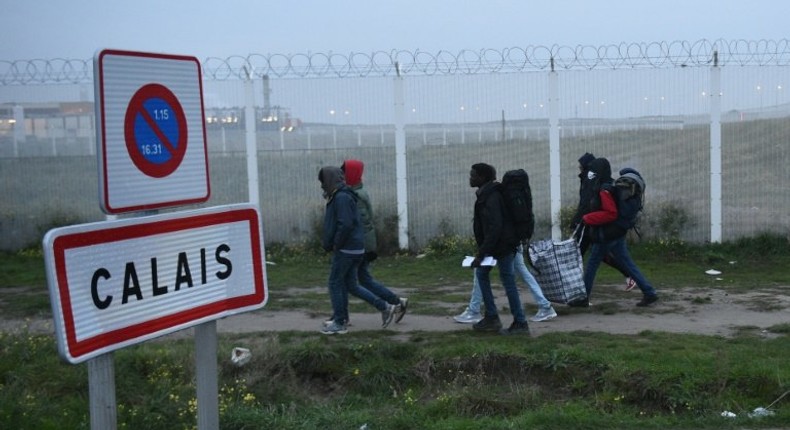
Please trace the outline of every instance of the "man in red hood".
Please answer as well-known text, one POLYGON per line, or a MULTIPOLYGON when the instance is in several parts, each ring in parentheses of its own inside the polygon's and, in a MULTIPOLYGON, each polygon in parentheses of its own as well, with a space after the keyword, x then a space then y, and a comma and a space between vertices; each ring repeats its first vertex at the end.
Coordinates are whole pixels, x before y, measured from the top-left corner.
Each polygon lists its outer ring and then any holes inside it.
POLYGON ((625 235, 626 230, 609 228, 618 220, 618 205, 613 195, 614 189, 610 163, 606 158, 597 158, 590 163, 588 178, 592 183, 595 199, 591 203, 589 212, 582 216, 582 222, 586 225, 591 227, 591 234, 593 242, 591 252, 584 273, 584 281, 588 298, 568 305, 585 307, 589 305, 589 299, 597 271, 606 256, 610 255, 621 264, 634 280, 637 287, 643 292, 643 298, 635 305, 641 307, 650 306, 659 299, 655 289, 642 273, 628 252, 625 235))
POLYGON ((399 323, 406 313, 408 302, 407 298, 400 297, 372 277, 369 267, 371 262, 377 258, 377 240, 375 228, 375 220, 370 198, 362 182, 362 176, 364 169, 364 165, 362 161, 354 159, 350 159, 343 162, 341 169, 344 173, 347 185, 357 196, 359 212, 365 234, 364 242, 365 256, 358 269, 358 280, 359 286, 354 290, 349 291, 349 293, 369 303, 382 312, 382 327, 386 328, 394 318, 395 323, 399 323))

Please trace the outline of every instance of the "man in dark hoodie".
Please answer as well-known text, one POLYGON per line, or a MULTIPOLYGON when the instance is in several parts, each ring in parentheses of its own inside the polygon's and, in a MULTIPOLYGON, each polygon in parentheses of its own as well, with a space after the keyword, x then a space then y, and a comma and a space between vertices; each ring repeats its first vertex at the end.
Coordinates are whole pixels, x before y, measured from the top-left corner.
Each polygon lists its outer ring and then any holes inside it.
POLYGON ((364 167, 362 160, 349 159, 342 164, 341 169, 345 176, 346 184, 357 196, 358 209, 365 234, 365 256, 358 269, 358 277, 359 287, 350 291, 351 294, 369 303, 382 312, 382 327, 386 328, 394 318, 394 323, 399 323, 405 314, 408 306, 408 299, 400 297, 385 286, 372 277, 369 269, 370 263, 377 258, 377 240, 375 228, 375 221, 370 197, 362 182, 364 167))
POLYGON ((629 254, 626 243, 625 232, 620 228, 611 228, 618 219, 618 210, 614 195, 610 164, 606 158, 597 158, 590 165, 590 174, 588 178, 591 182, 597 198, 593 199, 590 207, 590 211, 582 217, 582 222, 591 228, 592 246, 591 251, 584 274, 584 279, 587 295, 586 303, 576 304, 583 306, 588 305, 591 292, 598 267, 607 255, 611 254, 631 275, 643 294, 643 298, 636 305, 642 307, 651 305, 658 300, 657 292, 643 275, 629 254))
MULTIPOLYGON (((590 164, 596 159, 593 154, 588 152, 578 159, 579 166, 579 172, 578 176, 580 180, 579 201, 576 212, 571 222, 571 230, 575 232, 577 241, 579 241, 580 254, 584 256, 589 248, 591 241, 590 233, 589 229, 581 230, 576 228, 582 223, 582 216, 590 212, 592 202, 596 200, 597 196, 594 189, 594 180, 588 179, 590 168, 590 164), (584 236, 578 236, 584 232, 584 236)), ((634 280, 623 266, 611 255, 607 255, 603 262, 620 272, 625 278, 625 290, 630 291, 634 288, 636 284, 634 280)))
POLYGON ((348 295, 349 291, 356 288, 358 268, 363 259, 364 251, 364 231, 360 218, 355 197, 350 189, 346 186, 341 168, 336 167, 322 167, 318 175, 324 197, 327 201, 323 225, 322 245, 325 250, 333 253, 328 286, 333 312, 331 323, 322 325, 321 332, 325 334, 343 334, 347 333, 348 311, 348 295))
POLYGON ((482 295, 485 311, 484 318, 474 324, 473 329, 481 331, 498 331, 503 334, 529 334, 529 329, 515 280, 514 263, 518 241, 513 223, 505 207, 504 199, 500 190, 501 186, 496 180, 496 171, 493 166, 483 163, 473 164, 470 172, 469 183, 471 187, 477 188, 474 208, 473 229, 478 249, 472 264, 482 295), (514 320, 508 329, 502 329, 502 324, 499 317, 490 282, 490 273, 493 266, 481 266, 482 261, 487 257, 496 258, 500 279, 506 292, 511 313, 514 320))

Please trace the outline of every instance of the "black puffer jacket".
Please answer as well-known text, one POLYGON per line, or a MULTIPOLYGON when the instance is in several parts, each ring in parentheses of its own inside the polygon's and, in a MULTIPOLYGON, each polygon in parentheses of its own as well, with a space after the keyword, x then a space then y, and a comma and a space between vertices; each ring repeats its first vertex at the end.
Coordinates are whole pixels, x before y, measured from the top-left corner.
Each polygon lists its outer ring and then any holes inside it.
POLYGON ((593 188, 595 182, 588 179, 588 174, 591 164, 595 159, 591 153, 585 153, 578 161, 582 169, 578 175, 580 181, 579 196, 579 202, 577 206, 577 209, 571 221, 571 228, 573 229, 581 222, 582 216, 590 212, 591 210, 590 204, 596 196, 596 192, 593 188))
POLYGON ((474 214, 473 227, 475 239, 478 246, 477 257, 493 256, 495 258, 500 258, 510 253, 514 253, 518 244, 512 219, 506 209, 504 199, 501 192, 501 184, 495 181, 491 181, 478 189, 476 201, 474 207, 474 214))

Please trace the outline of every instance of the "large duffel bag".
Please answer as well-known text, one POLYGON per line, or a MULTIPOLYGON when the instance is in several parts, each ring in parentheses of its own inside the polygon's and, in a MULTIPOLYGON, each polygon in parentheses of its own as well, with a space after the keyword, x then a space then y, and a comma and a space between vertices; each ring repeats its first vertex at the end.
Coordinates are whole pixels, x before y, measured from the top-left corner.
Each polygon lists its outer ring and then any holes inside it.
POLYGON ((545 297, 551 302, 565 304, 579 300, 583 300, 587 298, 583 277, 583 262, 578 243, 572 235, 569 239, 556 242, 550 239, 542 240, 530 243, 528 252, 530 261, 535 271, 535 277, 538 282, 545 297))

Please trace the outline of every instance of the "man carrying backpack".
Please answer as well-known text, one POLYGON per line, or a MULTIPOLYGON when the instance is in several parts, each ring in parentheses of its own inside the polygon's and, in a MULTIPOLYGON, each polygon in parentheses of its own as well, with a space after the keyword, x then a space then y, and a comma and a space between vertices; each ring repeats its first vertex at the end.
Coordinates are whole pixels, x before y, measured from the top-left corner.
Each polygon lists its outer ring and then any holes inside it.
POLYGON ((642 307, 648 306, 656 302, 658 298, 656 291, 643 275, 632 259, 627 248, 625 235, 628 229, 622 226, 624 215, 638 212, 632 207, 622 207, 618 209, 618 205, 631 205, 642 204, 634 199, 618 201, 617 191, 611 176, 611 166, 606 158, 596 158, 590 165, 589 179, 597 196, 591 203, 591 211, 582 217, 582 222, 591 228, 592 247, 584 274, 584 280, 587 293, 587 304, 588 304, 597 270, 604 258, 610 254, 630 273, 643 294, 643 298, 636 305, 642 307))
MULTIPOLYGON (((537 281, 526 265, 524 251, 534 232, 534 216, 532 208, 532 197, 528 173, 522 169, 516 169, 505 172, 500 185, 506 210, 513 222, 517 241, 519 242, 514 260, 514 270, 528 286, 535 302, 538 307, 538 312, 528 320, 538 322, 548 321, 557 317, 557 313, 553 308, 550 301, 546 299, 537 281)), ((461 323, 476 323, 483 318, 481 313, 482 295, 477 277, 473 274, 473 288, 468 307, 460 314, 453 317, 455 321, 461 323)))
POLYGON ((470 187, 477 188, 474 209, 473 228, 477 249, 475 257, 471 265, 475 268, 475 275, 481 290, 485 311, 483 319, 473 325, 474 330, 485 331, 499 331, 503 334, 529 334, 529 329, 515 281, 514 266, 515 251, 518 244, 513 223, 507 212, 499 184, 496 180, 496 171, 493 166, 483 163, 477 163, 472 166, 469 178, 470 187), (508 329, 502 329, 502 324, 499 317, 490 282, 490 273, 493 266, 481 266, 482 260, 487 257, 496 258, 500 279, 505 289, 513 321, 508 329))
MULTIPOLYGON (((590 164, 596 159, 593 154, 588 152, 578 159, 579 167, 579 172, 578 176, 580 180, 579 199, 579 203, 571 222, 571 230, 576 232, 576 238, 579 243, 580 253, 583 257, 588 250, 591 243, 590 233, 589 229, 581 230, 577 230, 577 226, 582 223, 582 216, 590 212, 590 204, 598 198, 594 189, 594 181, 588 179, 588 173, 590 169, 590 164), (577 237, 583 232, 586 233, 581 238, 577 237)), ((611 255, 607 255, 603 262, 620 272, 625 278, 626 285, 624 291, 631 291, 636 285, 634 280, 623 266, 611 255)))

